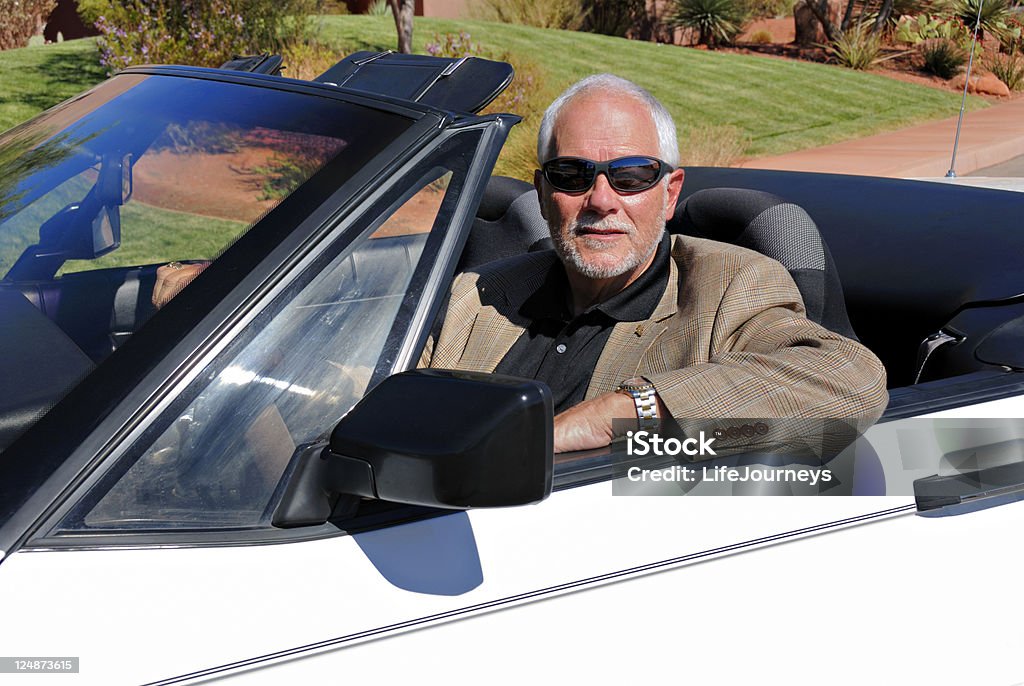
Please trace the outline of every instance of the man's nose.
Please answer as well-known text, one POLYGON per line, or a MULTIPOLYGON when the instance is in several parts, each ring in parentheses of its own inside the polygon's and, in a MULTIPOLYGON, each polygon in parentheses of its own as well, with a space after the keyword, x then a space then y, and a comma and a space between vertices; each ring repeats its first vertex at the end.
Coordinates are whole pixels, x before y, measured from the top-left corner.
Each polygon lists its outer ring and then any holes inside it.
POLYGON ((611 213, 617 210, 619 205, 619 197, 617 192, 611 187, 605 174, 599 172, 593 186, 589 192, 586 199, 586 208, 603 215, 611 213))

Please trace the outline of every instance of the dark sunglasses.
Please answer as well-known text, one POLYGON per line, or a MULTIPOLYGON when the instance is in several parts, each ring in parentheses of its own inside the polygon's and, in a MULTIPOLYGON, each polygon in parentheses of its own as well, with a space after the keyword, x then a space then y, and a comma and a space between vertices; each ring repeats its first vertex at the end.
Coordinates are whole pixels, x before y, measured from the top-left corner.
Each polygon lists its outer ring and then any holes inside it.
POLYGON ((664 176, 672 171, 672 166, 655 157, 643 156, 629 156, 601 162, 578 157, 556 157, 544 163, 542 167, 543 175, 555 189, 569 193, 580 193, 589 190, 596 181, 598 174, 604 173, 611 187, 621 193, 638 193, 649 189, 656 185, 664 176))

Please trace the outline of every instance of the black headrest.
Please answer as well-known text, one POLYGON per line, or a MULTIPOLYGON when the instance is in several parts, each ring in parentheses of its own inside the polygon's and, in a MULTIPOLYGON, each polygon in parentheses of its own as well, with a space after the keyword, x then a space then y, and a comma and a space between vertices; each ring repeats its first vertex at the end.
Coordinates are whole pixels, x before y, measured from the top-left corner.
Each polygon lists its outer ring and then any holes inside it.
POLYGON ((492 176, 488 181, 477 212, 477 217, 489 221, 495 221, 503 217, 514 200, 533 189, 532 184, 512 177, 492 176))
POLYGON ((804 300, 808 318, 842 335, 857 339, 847 314, 840 281, 830 254, 814 222, 802 208, 775 195, 761 191, 735 188, 712 188, 696 192, 679 205, 667 226, 670 232, 707 238, 737 245, 757 251, 782 263, 791 274, 804 300))
POLYGON ((494 176, 488 182, 469 236, 457 269, 463 271, 484 263, 528 252, 552 247, 546 222, 541 214, 536 192, 531 184, 513 178, 494 176))

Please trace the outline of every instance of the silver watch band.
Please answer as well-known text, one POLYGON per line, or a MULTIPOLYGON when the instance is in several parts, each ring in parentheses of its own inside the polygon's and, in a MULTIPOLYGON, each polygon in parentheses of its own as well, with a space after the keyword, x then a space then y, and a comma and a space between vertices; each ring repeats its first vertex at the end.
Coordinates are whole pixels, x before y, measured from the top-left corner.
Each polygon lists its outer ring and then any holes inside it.
POLYGON ((656 429, 658 425, 658 413, 656 393, 653 385, 648 384, 641 386, 636 386, 628 384, 621 384, 618 390, 627 393, 633 399, 637 415, 640 430, 649 430, 656 429))

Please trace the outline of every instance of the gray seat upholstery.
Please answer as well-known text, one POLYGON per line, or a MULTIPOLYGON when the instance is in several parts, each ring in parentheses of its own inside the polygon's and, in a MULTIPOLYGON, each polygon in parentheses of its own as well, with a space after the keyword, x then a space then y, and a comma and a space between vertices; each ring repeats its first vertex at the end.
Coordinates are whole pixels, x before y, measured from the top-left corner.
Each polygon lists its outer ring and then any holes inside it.
POLYGON ((513 178, 496 176, 489 180, 457 269, 463 271, 484 263, 526 252, 553 248, 546 222, 541 215, 537 195, 531 184, 513 178))
POLYGON ((782 263, 791 274, 804 300, 808 318, 844 336, 858 340, 848 317, 840 280, 833 259, 814 222, 804 209, 773 194, 755 190, 734 188, 713 188, 698 191, 679 204, 667 227, 670 232, 707 238, 738 245, 757 251, 782 263))

